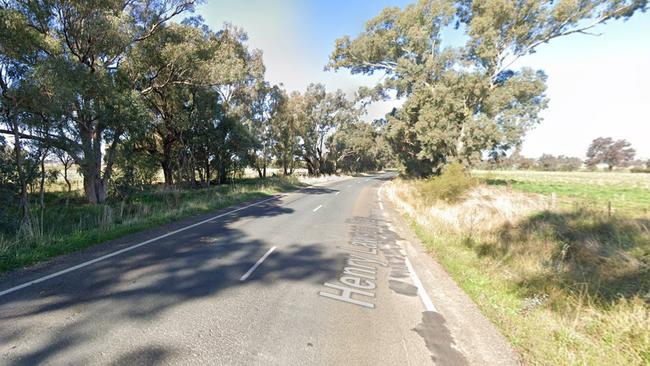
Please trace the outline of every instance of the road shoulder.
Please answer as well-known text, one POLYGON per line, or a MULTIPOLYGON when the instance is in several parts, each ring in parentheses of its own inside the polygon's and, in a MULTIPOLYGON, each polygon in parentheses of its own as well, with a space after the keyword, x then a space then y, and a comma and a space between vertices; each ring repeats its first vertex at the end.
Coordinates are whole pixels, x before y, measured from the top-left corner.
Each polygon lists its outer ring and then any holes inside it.
POLYGON ((520 365, 519 357, 508 341, 497 329, 480 311, 478 307, 471 299, 454 281, 434 257, 426 252, 422 243, 411 229, 404 216, 389 199, 384 199, 385 214, 394 227, 392 228, 400 237, 404 239, 402 244, 406 253, 436 309, 440 313, 450 332, 456 347, 463 353, 469 363, 473 365, 520 365))

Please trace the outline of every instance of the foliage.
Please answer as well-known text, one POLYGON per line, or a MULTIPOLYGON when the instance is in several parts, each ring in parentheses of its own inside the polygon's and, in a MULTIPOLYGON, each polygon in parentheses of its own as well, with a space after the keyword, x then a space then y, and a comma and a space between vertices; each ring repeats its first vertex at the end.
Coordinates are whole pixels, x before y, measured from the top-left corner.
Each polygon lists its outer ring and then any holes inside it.
POLYGON ((431 205, 438 201, 443 201, 449 203, 455 202, 461 200, 464 194, 476 184, 475 180, 470 177, 465 171, 464 167, 458 163, 453 163, 446 166, 441 175, 416 182, 416 185, 419 198, 425 204, 431 205))
POLYGON ((336 168, 346 172, 357 172, 381 170, 388 162, 389 158, 386 153, 387 152, 385 139, 383 137, 383 125, 379 123, 370 124, 361 122, 347 124, 338 130, 330 137, 327 145, 336 168))
POLYGON ((540 121, 539 112, 546 106, 545 89, 546 78, 542 70, 510 69, 517 59, 535 51, 536 47, 555 38, 587 30, 610 19, 626 18, 646 6, 646 1, 601 0, 588 2, 549 1, 505 3, 501 1, 441 1, 421 0, 404 8, 386 8, 379 15, 367 22, 365 31, 353 39, 347 36, 337 40, 328 67, 334 69, 347 68, 354 74, 368 74, 381 73, 385 76, 375 90, 377 97, 385 97, 392 91, 406 100, 402 107, 390 114, 387 138, 405 174, 420 177, 438 173, 447 162, 459 162, 466 165, 476 162, 485 154, 500 155, 518 146, 526 132, 540 121), (453 22, 465 35, 468 42, 462 47, 444 47, 443 33, 453 22))
POLYGON ((174 191, 151 188, 131 195, 126 199, 115 199, 101 205, 88 205, 80 200, 73 201, 68 205, 55 204, 64 198, 61 194, 51 193, 47 194, 46 200, 50 209, 45 211, 45 215, 41 224, 45 235, 36 238, 16 238, 1 232, 0 233, 0 273, 46 260, 59 255, 79 250, 95 244, 118 238, 125 235, 182 219, 189 216, 207 212, 246 201, 262 198, 274 193, 293 189, 300 185, 294 180, 283 178, 269 178, 265 180, 254 179, 240 180, 235 184, 196 190, 174 191))
POLYGON ((354 106, 353 102, 349 101, 341 90, 331 93, 327 92, 323 84, 310 84, 303 94, 297 93, 292 93, 292 111, 296 116, 298 123, 297 127, 302 157, 310 174, 315 175, 326 173, 334 173, 334 164, 328 160, 327 142, 329 137, 339 128, 346 124, 356 122, 359 112, 354 106))
POLYGON ((610 172, 614 167, 621 166, 625 166, 633 160, 635 155, 635 151, 627 140, 616 140, 616 141, 609 137, 606 138, 600 137, 593 140, 587 151, 587 165, 594 166, 601 163, 607 165, 610 172))

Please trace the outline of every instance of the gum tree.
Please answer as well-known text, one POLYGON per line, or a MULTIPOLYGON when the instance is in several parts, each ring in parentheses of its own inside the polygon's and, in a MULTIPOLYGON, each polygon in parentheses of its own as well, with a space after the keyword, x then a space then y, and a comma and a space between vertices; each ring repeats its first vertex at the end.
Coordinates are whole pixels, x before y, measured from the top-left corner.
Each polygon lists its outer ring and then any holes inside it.
POLYGON ((442 0, 423 0, 403 8, 387 8, 367 23, 365 31, 355 38, 345 37, 338 40, 327 67, 334 70, 345 68, 356 74, 384 73, 385 77, 377 87, 378 94, 386 96, 390 91, 405 99, 404 105, 389 116, 387 138, 405 173, 417 176, 425 176, 438 172, 445 163, 456 161, 467 165, 481 158, 483 154, 499 155, 519 145, 525 133, 540 121, 539 111, 546 106, 545 89, 545 76, 542 71, 515 67, 517 59, 536 51, 539 46, 556 38, 576 33, 588 33, 597 25, 612 19, 626 18, 646 6, 646 1, 633 0, 565 1, 530 1, 516 2, 497 0, 460 1, 442 0), (446 45, 442 32, 454 26, 466 36, 467 43, 457 47, 446 45))

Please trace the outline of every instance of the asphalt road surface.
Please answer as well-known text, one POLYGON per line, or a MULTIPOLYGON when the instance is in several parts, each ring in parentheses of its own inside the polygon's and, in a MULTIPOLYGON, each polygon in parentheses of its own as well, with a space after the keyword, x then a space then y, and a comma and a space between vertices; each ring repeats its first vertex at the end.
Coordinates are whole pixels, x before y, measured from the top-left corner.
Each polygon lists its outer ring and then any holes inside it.
POLYGON ((261 365, 414 365, 516 364, 516 357, 503 338, 490 325, 467 298, 409 235, 405 224, 397 219, 380 190, 389 174, 348 179, 226 209, 131 236, 0 278, 0 365, 172 364, 261 365))

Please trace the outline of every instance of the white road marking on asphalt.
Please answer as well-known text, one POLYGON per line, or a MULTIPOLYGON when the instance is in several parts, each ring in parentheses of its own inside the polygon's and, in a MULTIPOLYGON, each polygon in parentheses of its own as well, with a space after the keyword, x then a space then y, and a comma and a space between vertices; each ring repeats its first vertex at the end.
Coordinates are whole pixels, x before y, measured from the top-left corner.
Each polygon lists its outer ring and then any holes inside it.
POLYGON ((315 212, 319 210, 322 206, 323 205, 320 205, 314 209, 313 212, 315 212))
POLYGON ((274 246, 268 251, 240 278, 240 281, 245 281, 261 263, 277 248, 274 246))
POLYGON ((337 195, 341 194, 340 193, 340 191, 338 191, 334 194, 337 195))
POLYGON ((408 257, 405 257, 405 262, 409 271, 412 280, 415 285, 418 289, 418 294, 422 301, 424 306, 427 311, 432 311, 437 312, 437 310, 433 304, 424 287, 413 267, 408 257))
POLYGON ((380 200, 379 205, 380 209, 383 210, 384 210, 384 207, 381 201, 380 200))
POLYGON ((79 264, 74 266, 45 276, 16 286, 0 292, 0 297, 45 281, 49 280, 85 267, 135 249, 149 244, 156 241, 184 231, 198 226, 216 219, 263 203, 277 198, 280 196, 276 196, 250 204, 221 214, 210 218, 181 228, 159 236, 134 245, 102 256, 79 264))

